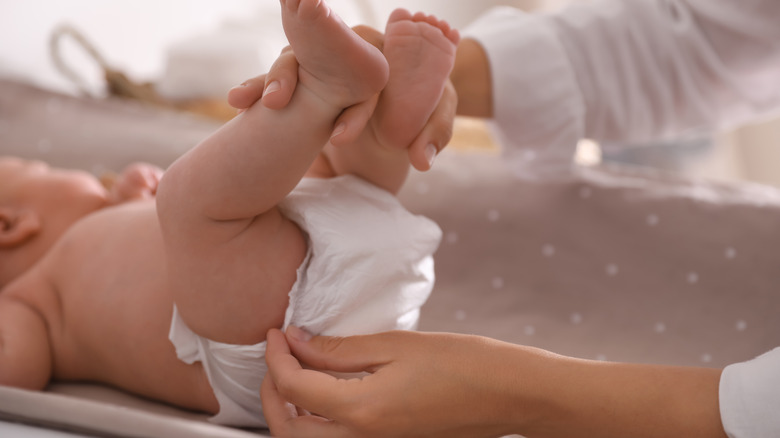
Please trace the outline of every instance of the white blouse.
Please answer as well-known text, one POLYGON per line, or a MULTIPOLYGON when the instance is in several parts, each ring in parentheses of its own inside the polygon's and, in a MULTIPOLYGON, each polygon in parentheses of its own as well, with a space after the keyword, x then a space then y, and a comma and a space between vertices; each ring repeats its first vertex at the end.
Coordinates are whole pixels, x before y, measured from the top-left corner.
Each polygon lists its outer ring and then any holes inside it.
POLYGON ((525 14, 513 8, 497 8, 478 19, 464 34, 479 41, 486 48, 491 63, 494 92, 494 107, 499 139, 517 164, 527 172, 538 173, 568 167, 578 140, 584 138, 610 142, 637 143, 660 139, 685 132, 725 128, 777 112, 780 104, 780 0, 602 0, 571 7, 555 15, 525 14))
MULTIPOLYGON (((698 130, 717 130, 778 113, 780 106, 780 0, 600 0, 547 15, 532 15, 510 8, 496 8, 481 17, 463 33, 479 41, 488 54, 492 72, 496 134, 520 173, 532 176, 558 172, 569 167, 578 140, 583 138, 632 144, 698 130)), ((725 430, 731 438, 780 437, 780 347, 754 360, 726 367, 720 381, 720 411, 725 430)))

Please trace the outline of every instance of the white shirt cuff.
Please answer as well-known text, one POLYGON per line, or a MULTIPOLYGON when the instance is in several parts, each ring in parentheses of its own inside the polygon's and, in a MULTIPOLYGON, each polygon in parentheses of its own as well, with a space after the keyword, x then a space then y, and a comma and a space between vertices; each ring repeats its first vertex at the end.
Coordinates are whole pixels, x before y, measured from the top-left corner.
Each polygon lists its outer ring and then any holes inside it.
POLYGON ((761 438, 780 437, 780 348, 777 348, 753 360, 728 366, 724 370, 721 377, 719 393, 721 418, 725 430, 730 438, 761 438))
POLYGON ((500 7, 490 10, 464 30, 464 36, 476 40, 485 50, 489 59, 493 84, 494 111, 496 134, 507 155, 519 174, 529 176, 547 174, 570 168, 577 143, 584 133, 584 102, 567 56, 552 26, 544 15, 528 14, 514 8, 500 7))

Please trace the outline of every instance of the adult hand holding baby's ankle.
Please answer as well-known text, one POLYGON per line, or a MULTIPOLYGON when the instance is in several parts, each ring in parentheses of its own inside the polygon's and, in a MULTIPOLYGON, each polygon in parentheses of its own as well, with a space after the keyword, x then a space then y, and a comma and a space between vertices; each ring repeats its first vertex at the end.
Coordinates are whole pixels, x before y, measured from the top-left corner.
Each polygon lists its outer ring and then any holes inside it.
POLYGON ((247 80, 229 91, 227 98, 229 104, 241 112, 247 109, 262 99, 262 104, 271 109, 282 109, 289 103, 297 82, 298 62, 291 48, 287 45, 272 66, 270 72, 247 80))
MULTIPOLYGON (((282 51, 280 55, 271 67, 268 73, 250 79, 231 89, 228 95, 228 103, 242 112, 259 101, 268 108, 278 110, 287 106, 297 85, 299 64, 290 46, 286 46, 282 51)), ((373 112, 376 102, 376 98, 371 100, 348 108, 336 120, 330 142, 335 146, 339 146, 353 142, 357 139, 365 127, 373 112)), ((383 35, 374 29, 367 26, 356 26, 354 29, 361 37, 381 50, 383 41, 383 35)))
MULTIPOLYGON (((247 109, 259 101, 269 109, 282 109, 289 103, 298 80, 298 63, 290 47, 286 47, 267 73, 248 80, 229 91, 228 103, 241 111, 247 109)), ((430 169, 436 156, 449 142, 452 137, 454 121, 458 98, 454 87, 448 82, 437 107, 417 137, 408 147, 410 164, 418 170, 423 171, 430 169)), ((330 141, 332 145, 337 147, 351 144, 357 140, 374 112, 377 98, 348 108, 336 120, 330 141)), ((384 34, 368 26, 355 26, 354 31, 367 41, 382 50, 384 42, 384 34)))

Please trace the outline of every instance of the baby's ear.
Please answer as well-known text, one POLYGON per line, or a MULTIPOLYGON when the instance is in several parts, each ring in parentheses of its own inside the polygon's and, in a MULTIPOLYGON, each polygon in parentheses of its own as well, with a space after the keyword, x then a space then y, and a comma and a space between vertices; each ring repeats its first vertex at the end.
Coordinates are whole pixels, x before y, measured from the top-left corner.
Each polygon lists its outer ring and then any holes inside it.
POLYGON ((37 213, 31 210, 10 207, 0 206, 0 248, 9 248, 21 245, 34 236, 40 231, 41 225, 40 219, 37 213))

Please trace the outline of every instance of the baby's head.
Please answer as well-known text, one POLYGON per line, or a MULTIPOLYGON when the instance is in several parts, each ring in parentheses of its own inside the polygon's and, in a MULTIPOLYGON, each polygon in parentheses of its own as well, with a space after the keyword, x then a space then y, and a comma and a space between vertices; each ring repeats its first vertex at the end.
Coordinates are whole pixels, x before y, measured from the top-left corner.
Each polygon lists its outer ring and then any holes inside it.
POLYGON ((72 170, 54 169, 39 161, 27 161, 16 158, 0 156, 0 289, 20 275, 38 261, 69 227, 83 217, 107 205, 107 192, 96 178, 85 172, 72 170))

